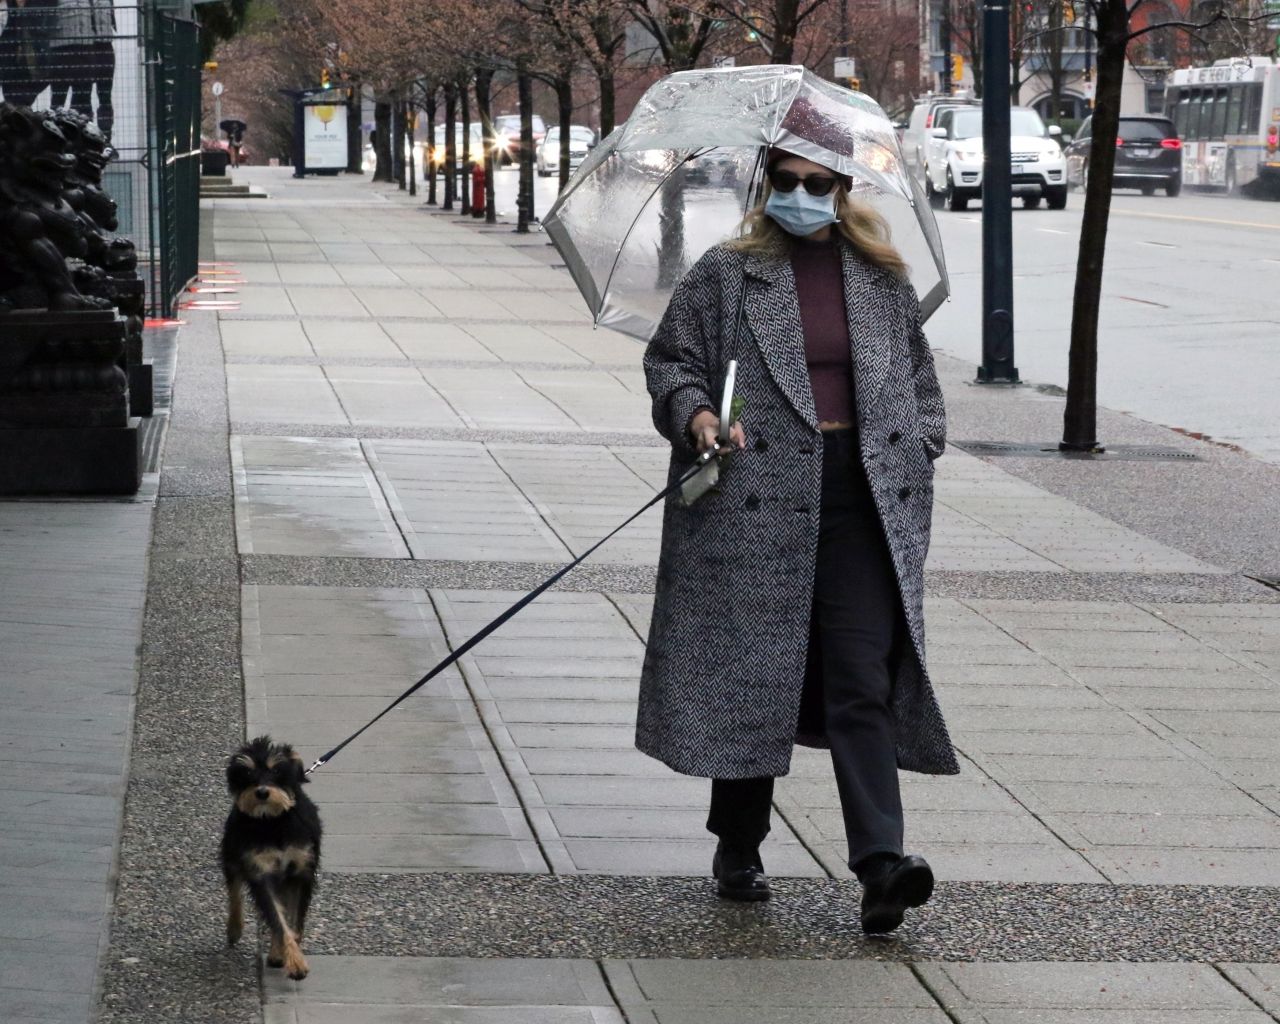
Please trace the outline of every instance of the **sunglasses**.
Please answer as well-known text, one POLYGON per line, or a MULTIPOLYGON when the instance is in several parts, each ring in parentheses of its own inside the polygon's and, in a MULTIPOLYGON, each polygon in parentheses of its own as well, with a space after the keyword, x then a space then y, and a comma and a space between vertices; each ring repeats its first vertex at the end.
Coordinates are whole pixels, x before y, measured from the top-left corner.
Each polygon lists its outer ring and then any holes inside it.
POLYGON ((803 177, 789 171, 778 169, 773 169, 768 172, 768 178, 774 190, 784 193, 792 193, 801 183, 806 192, 813 196, 828 196, 837 185, 837 178, 830 175, 814 174, 803 177))

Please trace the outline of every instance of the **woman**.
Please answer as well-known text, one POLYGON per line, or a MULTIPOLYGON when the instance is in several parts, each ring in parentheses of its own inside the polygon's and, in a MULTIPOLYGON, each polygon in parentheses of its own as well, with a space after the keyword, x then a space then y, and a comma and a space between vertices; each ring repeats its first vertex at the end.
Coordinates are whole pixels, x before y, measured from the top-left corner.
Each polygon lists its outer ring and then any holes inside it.
POLYGON ((850 181, 827 167, 781 150, 769 151, 765 202, 748 216, 740 238, 709 250, 679 284, 644 359, 655 424, 672 445, 672 478, 716 441, 721 380, 729 358, 738 359, 737 393, 746 400, 717 489, 687 508, 674 499, 667 504, 651 631, 641 683, 636 746, 682 773, 713 778, 708 829, 720 839, 712 869, 722 898, 755 901, 770 895, 758 847, 768 832, 774 777, 788 774, 794 742, 831 749, 849 847, 849 865, 863 884, 862 925, 867 933, 889 932, 932 894, 933 874, 922 857, 905 855, 897 768, 936 774, 958 773, 956 757, 924 667, 923 576, 932 512, 932 462, 945 448, 945 412, 916 297, 881 217, 849 196, 850 181))

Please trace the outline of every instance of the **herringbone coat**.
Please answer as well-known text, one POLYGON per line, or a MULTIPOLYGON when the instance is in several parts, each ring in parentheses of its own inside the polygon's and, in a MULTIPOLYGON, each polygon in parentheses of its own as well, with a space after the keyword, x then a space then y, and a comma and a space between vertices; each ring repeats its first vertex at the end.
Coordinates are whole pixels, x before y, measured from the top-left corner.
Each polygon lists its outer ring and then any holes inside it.
MULTIPOLYGON (((790 262, 719 246, 708 251, 679 284, 643 359, 656 427, 672 444, 671 480, 696 458, 685 428, 698 405, 717 407, 724 367, 731 356, 738 358, 737 393, 747 400, 742 419, 748 446, 722 463, 720 487, 689 508, 670 498, 666 506, 654 609, 640 686, 637 748, 685 774, 723 779, 786 775, 795 742, 825 747, 821 722, 800 721, 806 673, 821 494, 822 442, 804 352, 802 324, 790 262), (744 314, 737 344, 731 342, 740 296, 744 314)), ((914 290, 897 276, 874 266, 841 244, 845 302, 852 347, 861 455, 892 557, 910 637, 894 669, 893 699, 899 767, 938 775, 958 773, 957 759, 925 668, 922 573, 930 539, 934 460, 944 451, 946 417, 914 290)))

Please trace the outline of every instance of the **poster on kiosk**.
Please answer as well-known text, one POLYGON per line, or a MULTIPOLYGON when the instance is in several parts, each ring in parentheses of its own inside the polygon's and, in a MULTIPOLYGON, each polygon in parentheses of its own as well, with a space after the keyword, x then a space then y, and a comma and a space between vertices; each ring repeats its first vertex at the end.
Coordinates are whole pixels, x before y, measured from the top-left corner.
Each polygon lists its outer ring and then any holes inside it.
POLYGON ((346 103, 324 95, 306 97, 302 104, 302 125, 304 172, 336 173, 346 168, 348 161, 346 103))

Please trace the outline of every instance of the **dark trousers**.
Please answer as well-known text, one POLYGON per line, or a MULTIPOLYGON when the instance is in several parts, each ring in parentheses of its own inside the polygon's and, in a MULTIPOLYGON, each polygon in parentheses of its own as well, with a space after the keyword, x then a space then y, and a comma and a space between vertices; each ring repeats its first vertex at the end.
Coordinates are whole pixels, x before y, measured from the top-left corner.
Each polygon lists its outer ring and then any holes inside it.
MULTIPOLYGON (((825 432, 821 516, 810 639, 821 665, 823 716, 839 792, 852 870, 873 853, 902 854, 903 818, 897 770, 894 720, 890 702, 892 690, 891 665, 904 630, 895 575, 883 532, 858 455, 857 435, 853 429, 825 432)), ((757 846, 768 833, 774 780, 770 777, 713 781, 708 829, 729 844, 757 846)))

